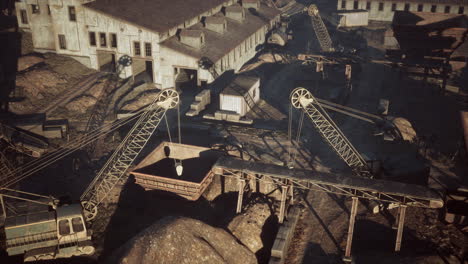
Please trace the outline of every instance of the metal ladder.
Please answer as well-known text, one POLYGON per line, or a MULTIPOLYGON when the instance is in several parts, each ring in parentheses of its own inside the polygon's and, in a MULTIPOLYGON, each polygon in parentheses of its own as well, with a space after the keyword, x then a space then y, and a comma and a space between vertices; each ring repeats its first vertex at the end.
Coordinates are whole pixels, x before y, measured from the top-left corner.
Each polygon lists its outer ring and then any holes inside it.
POLYGON ((319 13, 318 9, 316 5, 310 5, 308 9, 308 13, 311 18, 312 25, 321 48, 323 52, 329 52, 333 51, 332 42, 328 31, 319 13))

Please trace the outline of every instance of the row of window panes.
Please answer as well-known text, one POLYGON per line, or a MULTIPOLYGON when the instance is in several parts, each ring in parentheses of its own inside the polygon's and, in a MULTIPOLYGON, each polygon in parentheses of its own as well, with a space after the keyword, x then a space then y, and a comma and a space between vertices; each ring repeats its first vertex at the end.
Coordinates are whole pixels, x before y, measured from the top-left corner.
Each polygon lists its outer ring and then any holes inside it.
MULTIPOLYGON (((147 42, 143 43, 146 45, 144 46, 145 52, 145 56, 147 57, 151 57, 152 55, 152 48, 151 43, 147 42)), ((141 50, 141 46, 140 42, 134 42, 134 55, 136 56, 140 56, 142 55, 141 50)))
MULTIPOLYGON (((99 32, 99 41, 100 47, 107 47, 107 42, 106 33, 99 32)), ((110 33, 110 47, 113 48, 117 48, 117 35, 114 33, 110 33)), ((97 46, 96 36, 96 32, 91 32, 90 30, 89 35, 89 42, 91 46, 97 46)))
MULTIPOLYGON (((62 235, 68 235, 72 233, 70 228, 70 224, 68 219, 63 219, 59 221, 59 234, 62 235)), ((75 233, 76 233, 84 231, 84 227, 82 219, 80 217, 76 217, 71 219, 73 231, 75 233)))
MULTIPOLYGON (((257 31, 255 34, 249 37, 249 39, 244 42, 244 50, 246 54, 248 50, 248 48, 250 48, 250 49, 254 47, 254 40, 255 42, 255 46, 260 40, 260 36, 257 31)), ((224 64, 224 58, 221 59, 220 64, 220 69, 222 73, 225 69, 229 68, 230 62, 230 53, 229 55, 225 57, 226 61, 224 64)), ((242 44, 238 47, 239 51, 237 52, 235 51, 238 49, 236 48, 234 49, 232 55, 233 53, 233 63, 237 62, 236 61, 236 52, 237 53, 238 53, 239 57, 240 58, 242 54, 242 44)))
MULTIPOLYGON (((68 10, 69 18, 70 21, 76 21, 76 10, 74 6, 68 6, 68 10)), ((31 4, 31 10, 32 14, 40 14, 40 9, 39 5, 35 4, 31 4)), ((23 9, 19 12, 21 12, 21 19, 23 24, 25 24, 27 23, 27 19, 26 10, 23 9)), ((51 15, 51 12, 50 5, 47 5, 48 13, 48 15, 51 15)))
MULTIPOLYGON (((359 1, 353 1, 353 9, 359 9, 359 1)), ((384 4, 383 2, 379 2, 378 11, 383 11, 384 9, 384 4)), ((452 6, 445 6, 444 9, 444 13, 450 13, 451 7, 452 6)), ((404 7, 404 11, 409 11, 410 7, 410 3, 405 3, 404 7)), ((423 11, 423 6, 422 4, 418 4, 417 9, 418 13, 423 11)), ((437 5, 431 5, 431 9, 430 12, 431 12, 435 13, 437 9, 437 5)), ((464 7, 459 5, 458 14, 463 14, 464 12, 464 7)), ((346 0, 342 0, 341 3, 341 8, 344 9, 346 8, 346 0)), ((366 10, 370 10, 371 8, 371 2, 367 1, 366 4, 366 10)), ((397 7, 396 3, 392 3, 391 10, 392 11, 396 11, 397 7)))

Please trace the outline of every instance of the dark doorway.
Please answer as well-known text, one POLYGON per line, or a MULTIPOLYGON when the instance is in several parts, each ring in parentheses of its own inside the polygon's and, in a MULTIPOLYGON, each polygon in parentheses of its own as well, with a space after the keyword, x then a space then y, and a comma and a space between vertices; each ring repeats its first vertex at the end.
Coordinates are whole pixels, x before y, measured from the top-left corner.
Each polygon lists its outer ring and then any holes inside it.
POLYGON ((99 70, 105 72, 115 72, 116 60, 115 54, 110 52, 97 50, 97 54, 99 67, 99 70))
POLYGON ((153 62, 151 61, 145 61, 145 66, 146 72, 149 77, 152 83, 153 81, 154 83, 153 72, 153 62))
POLYGON ((197 70, 180 68, 177 68, 175 72, 176 72, 176 81, 175 79, 176 88, 181 89, 192 89, 196 90, 198 82, 197 81, 197 70))

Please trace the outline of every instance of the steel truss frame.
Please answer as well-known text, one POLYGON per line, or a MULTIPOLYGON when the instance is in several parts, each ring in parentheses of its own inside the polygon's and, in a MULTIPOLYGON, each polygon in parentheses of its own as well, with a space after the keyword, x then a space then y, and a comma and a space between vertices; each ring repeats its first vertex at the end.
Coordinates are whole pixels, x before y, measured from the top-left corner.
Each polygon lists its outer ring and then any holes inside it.
POLYGON ((347 196, 396 204, 399 206, 417 207, 426 208, 441 208, 438 204, 434 204, 432 199, 419 198, 371 190, 357 187, 353 188, 336 185, 330 183, 318 182, 311 179, 303 179, 275 177, 271 175, 266 175, 259 173, 255 173, 218 167, 214 168, 215 173, 221 176, 241 179, 245 180, 249 179, 264 182, 262 183, 276 185, 279 187, 285 186, 291 189, 299 189, 317 191, 347 196))
POLYGON ((327 113, 320 104, 318 100, 306 89, 301 87, 295 89, 291 94, 291 103, 296 108, 300 108, 309 118, 314 126, 319 132, 320 134, 333 149, 358 176, 372 178, 372 174, 370 168, 368 168, 367 163, 327 113))
POLYGON ((101 169, 93 181, 88 187, 81 197, 83 207, 86 220, 90 221, 97 215, 97 208, 102 201, 106 198, 119 181, 123 179, 126 174, 128 178, 127 171, 146 144, 164 117, 166 112, 170 108, 174 108, 179 102, 179 98, 177 92, 172 89, 165 89, 159 93, 157 97, 148 108, 140 117, 106 163, 101 169))

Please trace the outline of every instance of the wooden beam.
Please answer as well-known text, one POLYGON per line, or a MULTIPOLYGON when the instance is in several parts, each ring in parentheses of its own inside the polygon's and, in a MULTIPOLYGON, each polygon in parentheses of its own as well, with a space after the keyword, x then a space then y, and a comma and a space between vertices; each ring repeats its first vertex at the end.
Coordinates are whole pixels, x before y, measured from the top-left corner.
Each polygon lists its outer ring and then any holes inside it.
POLYGON ((288 189, 288 186, 284 186, 283 184, 282 189, 281 202, 280 206, 279 223, 283 223, 285 217, 286 201, 288 189))
POLYGON ((348 233, 346 246, 345 255, 343 260, 346 262, 351 262, 351 250, 353 235, 355 222, 355 218, 357 213, 358 202, 358 198, 356 197, 352 197, 352 205, 349 223, 348 233))
POLYGON ((396 242, 395 249, 396 252, 399 252, 401 248, 402 237, 403 233, 404 223, 406 210, 407 206, 405 205, 401 205, 399 208, 398 226, 396 242))
POLYGON ((240 213, 242 209, 243 196, 245 183, 245 179, 239 178, 238 181, 239 188, 238 199, 236 213, 240 213))

